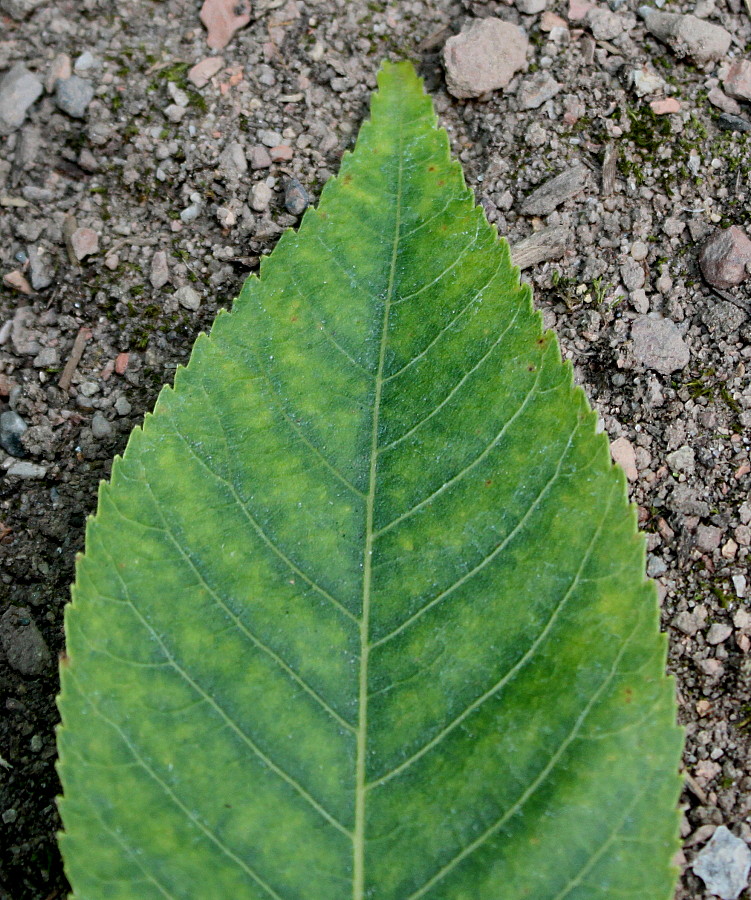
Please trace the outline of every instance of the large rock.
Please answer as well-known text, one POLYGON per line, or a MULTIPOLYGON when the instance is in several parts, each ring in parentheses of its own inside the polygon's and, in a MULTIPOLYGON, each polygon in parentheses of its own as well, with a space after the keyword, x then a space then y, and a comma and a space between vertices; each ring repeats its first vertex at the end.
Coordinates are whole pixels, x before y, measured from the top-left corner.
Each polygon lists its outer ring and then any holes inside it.
POLYGON ((702 247, 699 254, 699 262, 702 273, 709 284, 717 288, 726 289, 739 285, 749 277, 749 267, 751 267, 751 241, 742 229, 736 225, 723 230, 719 228, 709 237, 702 247))
POLYGON ((447 40, 443 50, 443 62, 446 73, 447 88, 452 95, 458 98, 472 98, 507 86, 516 72, 525 65, 528 42, 527 36, 520 27, 493 17, 476 20, 459 34, 447 40))
POLYGON ((23 124, 28 108, 36 101, 43 91, 43 86, 40 80, 21 63, 16 63, 0 80, 0 135, 6 136, 11 134, 23 124))
POLYGON ((671 48, 678 57, 688 57, 700 65, 720 59, 726 55, 731 43, 731 35, 721 26, 711 24, 692 15, 683 15, 663 12, 643 5, 638 9, 648 31, 671 48))
POLYGON ((669 319, 656 319, 643 314, 634 320, 631 332, 633 356, 638 364, 666 375, 684 368, 689 362, 690 352, 674 322, 669 319))

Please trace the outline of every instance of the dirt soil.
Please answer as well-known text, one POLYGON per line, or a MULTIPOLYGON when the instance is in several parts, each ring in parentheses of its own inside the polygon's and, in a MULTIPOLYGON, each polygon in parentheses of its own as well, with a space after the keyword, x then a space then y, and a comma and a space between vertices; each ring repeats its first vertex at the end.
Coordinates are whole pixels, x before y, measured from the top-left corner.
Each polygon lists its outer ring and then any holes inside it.
MULTIPOLYGON (((549 0, 549 10, 566 21, 552 24, 535 2, 420 0, 257 0, 249 23, 224 47, 216 73, 200 88, 187 76, 192 65, 210 56, 197 2, 189 0, 1 0, 0 75, 21 62, 45 85, 20 125, 0 139, 0 376, 0 412, 15 410, 0 469, 0 900, 51 900, 67 896, 56 840, 56 659, 64 649, 63 613, 87 515, 95 510, 97 486, 177 365, 186 361, 195 338, 236 295, 244 278, 298 216, 285 209, 284 187, 295 176, 313 201, 358 132, 382 57, 415 60, 478 200, 512 245, 550 225, 564 244, 524 271, 548 325, 554 327, 626 468, 648 542, 648 573, 657 580, 686 736, 682 872, 677 898, 710 898, 688 865, 720 823, 751 844, 751 617, 749 613, 751 362, 750 283, 718 294, 703 280, 696 261, 700 245, 716 228, 750 225, 751 136, 722 128, 708 94, 718 89, 729 58, 751 55, 751 16, 741 0, 669 1, 666 11, 696 14, 728 31, 733 41, 725 58, 701 68, 647 34, 634 0, 612 0, 611 37, 599 37, 560 0, 549 0), (491 15, 521 25, 530 39, 527 66, 507 87, 477 100, 458 100, 448 94, 440 56, 444 42, 472 18, 491 15), (582 188, 542 216, 521 209, 533 189, 576 164, 584 167, 582 188), (679 361, 661 371, 636 337, 639 327, 660 344, 664 319, 676 324, 669 336, 679 361), (651 94, 637 96, 632 73, 644 66, 661 80, 651 94), (65 112, 54 81, 71 73, 76 94, 65 112), (656 115, 649 103, 669 96, 679 100, 678 112, 656 115), (531 108, 526 100, 542 83, 554 92, 531 108)), ((751 119, 751 103, 740 103, 741 118, 751 119)))

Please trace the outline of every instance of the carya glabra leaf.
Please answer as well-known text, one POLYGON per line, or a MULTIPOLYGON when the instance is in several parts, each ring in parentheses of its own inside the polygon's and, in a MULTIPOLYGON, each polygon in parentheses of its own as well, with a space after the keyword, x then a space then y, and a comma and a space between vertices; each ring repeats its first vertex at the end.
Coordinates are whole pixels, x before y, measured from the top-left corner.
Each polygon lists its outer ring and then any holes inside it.
POLYGON ((100 494, 66 617, 68 658, 62 669, 60 752, 64 857, 76 900, 179 898, 202 900, 522 900, 668 900, 673 882, 680 742, 653 586, 643 578, 644 550, 620 470, 611 466, 607 444, 550 331, 544 333, 507 251, 474 202, 411 65, 384 65, 368 122, 320 200, 246 283, 230 314, 222 312, 129 443, 100 494))

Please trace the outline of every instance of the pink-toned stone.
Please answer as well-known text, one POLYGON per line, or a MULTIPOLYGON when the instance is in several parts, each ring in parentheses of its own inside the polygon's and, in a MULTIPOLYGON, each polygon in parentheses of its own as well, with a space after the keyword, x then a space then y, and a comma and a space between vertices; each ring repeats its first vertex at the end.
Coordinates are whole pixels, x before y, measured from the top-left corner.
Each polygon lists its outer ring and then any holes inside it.
POLYGON ((200 13, 200 19, 207 30, 207 45, 213 49, 223 49, 238 30, 248 25, 251 18, 250 12, 251 8, 250 0, 204 0, 200 13))
POLYGON ((594 8, 594 4, 586 0, 569 0, 567 15, 569 22, 578 21, 583 21, 586 17, 588 12, 594 8))
POLYGON ((707 98, 714 106, 731 115, 739 115, 741 112, 741 108, 737 101, 727 95, 718 86, 714 86, 708 93, 707 98))
POLYGON ((66 80, 70 78, 72 74, 72 64, 70 56, 64 53, 56 55, 53 61, 48 72, 45 82, 45 88, 48 93, 52 93, 55 89, 56 82, 59 80, 66 80))
POLYGON ((650 106, 653 112, 657 115, 665 115, 679 112, 681 108, 680 102, 673 97, 664 99, 651 101, 650 106))
POLYGON ((558 27, 567 28, 567 21, 547 9, 543 14, 540 21, 540 30, 544 32, 549 32, 558 27))
POLYGON ((751 266, 751 241, 742 229, 736 225, 725 229, 715 231, 702 246, 699 256, 699 262, 703 276, 709 284, 717 288, 726 289, 739 285, 749 277, 748 267, 751 266))
POLYGON ((751 61, 746 59, 737 59, 732 64, 727 74, 723 80, 724 89, 729 96, 738 100, 744 100, 751 101, 751 61))
POLYGON ((24 294, 28 295, 32 294, 32 289, 24 275, 17 269, 3 276, 3 283, 7 286, 12 288, 24 294))
POLYGON ((447 88, 454 97, 461 98, 479 97, 484 94, 507 86, 516 72, 525 65, 528 42, 526 34, 520 27, 493 17, 474 20, 470 26, 457 35, 448 39, 443 49, 443 62, 446 74, 447 88))
POLYGON ((284 145, 279 145, 270 149, 270 156, 273 162, 283 162, 292 160, 294 153, 293 149, 291 147, 284 145))
POLYGON ((225 61, 223 57, 219 56, 203 58, 190 69, 187 74, 187 78, 198 88, 202 88, 224 67, 225 61))
POLYGON ((116 357, 114 365, 114 370, 116 374, 123 375, 127 369, 129 361, 129 352, 121 352, 116 357))
POLYGON ((70 245, 75 258, 80 261, 87 256, 97 253, 99 240, 98 235, 92 228, 78 228, 70 235, 70 245))
POLYGON ((622 437, 612 442, 610 448, 612 460, 622 467, 628 480, 634 482, 638 477, 634 447, 628 439, 622 437))

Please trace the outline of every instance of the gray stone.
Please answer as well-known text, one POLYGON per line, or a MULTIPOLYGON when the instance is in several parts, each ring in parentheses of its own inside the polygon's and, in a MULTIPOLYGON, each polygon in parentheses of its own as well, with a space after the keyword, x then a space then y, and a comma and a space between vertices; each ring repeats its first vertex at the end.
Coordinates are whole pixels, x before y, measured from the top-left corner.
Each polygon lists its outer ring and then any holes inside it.
POLYGON ((551 213, 561 204, 577 195, 584 189, 586 182, 586 171, 582 165, 576 165, 569 169, 549 180, 533 191, 523 202, 521 210, 524 215, 547 215, 551 213))
POLYGON ((706 636, 707 643, 714 646, 722 643, 730 637, 733 630, 731 625, 715 622, 710 627, 706 636))
POLYGON ((702 320, 710 332, 723 334, 727 335, 737 330, 746 318, 746 314, 734 304, 725 300, 718 300, 702 312, 702 320))
POLYGON ((54 347, 45 347, 37 354, 33 361, 33 365, 37 368, 47 369, 59 367, 60 359, 58 350, 54 347))
POLYGON ((34 621, 28 608, 10 606, 0 617, 0 640, 8 662, 11 667, 23 675, 32 677, 40 674, 51 664, 51 656, 44 639, 34 621))
POLYGON ((273 193, 272 189, 263 181, 255 184, 251 190, 250 203, 252 209, 258 212, 262 212, 266 210, 270 203, 273 193))
POLYGON ((633 354, 637 363, 646 368, 651 369, 666 375, 684 368, 689 362, 690 352, 674 322, 669 319, 657 319, 642 314, 634 320, 631 333, 633 354))
POLYGON ((248 169, 248 164, 243 147, 239 142, 232 142, 227 145, 219 156, 218 167, 220 175, 230 180, 238 180, 240 176, 246 173, 248 169))
POLYGON ((751 867, 751 851, 744 841, 734 835, 722 824, 716 830, 712 838, 697 856, 692 865, 693 872, 702 879, 710 892, 725 900, 736 900, 747 885, 749 871, 751 867))
POLYGON ((156 251, 152 257, 150 275, 150 282, 153 288, 158 290, 168 282, 170 277, 168 267, 166 251, 156 251))
POLYGON ((55 95, 55 101, 58 108, 72 117, 81 119, 85 117, 87 108, 95 93, 94 88, 90 82, 76 75, 66 79, 60 79, 56 82, 55 95))
POLYGON ((622 34, 623 30, 623 21, 620 16, 608 9, 601 7, 594 7, 586 14, 586 21, 594 37, 598 40, 612 40, 622 34))
POLYGON ((700 524, 697 527, 695 537, 695 545, 700 552, 710 553, 719 548, 722 538, 723 531, 716 526, 700 524))
POLYGON ((28 479, 40 479, 45 477, 47 471, 45 467, 31 462, 23 461, 19 461, 13 463, 7 470, 7 475, 25 480, 28 479))
POLYGON ((750 121, 739 116, 728 113, 723 113, 718 117, 717 122, 718 127, 722 130, 729 131, 736 131, 740 133, 751 133, 751 121, 750 121))
POLYGON ((262 130, 258 132, 258 137, 265 146, 271 148, 275 147, 281 144, 283 140, 283 136, 278 132, 271 130, 262 130))
POLYGON ((109 437, 112 433, 113 429, 111 424, 100 411, 94 413, 91 422, 91 426, 92 435, 97 439, 103 439, 109 437))
POLYGON ((726 289, 739 285, 749 277, 749 268, 751 268, 751 241, 741 228, 735 225, 725 229, 718 229, 708 239, 701 248, 699 255, 699 262, 702 273, 707 282, 714 287, 726 289))
POLYGON ((186 108, 174 103, 164 108, 163 113, 168 120, 176 124, 181 122, 187 112, 186 108))
POLYGON ((114 403, 115 412, 120 416, 128 416, 132 410, 132 406, 125 396, 119 396, 114 403))
POLYGON ((547 6, 547 0, 515 0, 515 6, 520 12, 526 15, 535 15, 545 10, 547 6))
POLYGON ((685 483, 679 483, 674 488, 671 494, 670 501, 672 508, 683 515, 704 517, 709 515, 709 504, 698 496, 697 492, 685 483))
POLYGON ((25 120, 27 111, 43 92, 43 83, 21 63, 16 63, 0 80, 0 135, 9 135, 19 128, 25 120))
POLYGON ((561 86, 547 71, 540 71, 523 80, 518 92, 519 103, 522 109, 535 109, 556 95, 561 90, 561 86))
POLYGON ((649 32, 669 46, 679 58, 688 57, 700 65, 720 59, 726 55, 731 43, 731 35, 724 28, 704 21, 692 15, 684 15, 659 11, 643 5, 638 10, 649 32))
POLYGON ((630 291, 635 291, 643 288, 646 278, 644 270, 637 260, 630 256, 626 256, 623 260, 620 266, 620 271, 621 277, 626 288, 630 291))
POLYGON ((27 453, 21 439, 23 435, 28 429, 28 425, 19 414, 12 410, 8 410, 0 414, 0 446, 8 453, 12 456, 19 458, 25 457, 27 453))
POLYGON ((254 145, 250 151, 250 165, 253 170, 268 168, 272 165, 272 159, 266 148, 261 145, 254 145))
POLYGON ((101 63, 90 51, 86 50, 74 62, 73 68, 76 73, 86 72, 100 67, 101 63))
POLYGON ((691 473, 694 471, 695 461, 694 449, 686 445, 684 445, 666 456, 666 460, 672 471, 691 473))
POLYGON ((528 42, 526 34, 517 26, 494 17, 489 17, 475 20, 459 34, 448 39, 443 49, 442 57, 446 75, 447 90, 456 98, 478 97, 485 93, 506 87, 516 72, 525 65, 528 42))
POLYGON ((42 247, 31 246, 27 249, 29 261, 29 274, 32 287, 36 290, 43 290, 50 286, 54 277, 54 271, 49 263, 47 254, 42 247))
POLYGON ((287 211, 292 215, 298 216, 302 214, 308 206, 310 202, 309 195, 298 179, 293 177, 288 180, 285 186, 284 199, 284 204, 287 211))
POLYGON ((196 311, 201 307, 201 296, 196 290, 189 286, 183 286, 174 292, 174 297, 180 305, 189 310, 196 311))
POLYGON ((701 622, 696 615, 687 611, 684 611, 677 614, 672 623, 679 631, 688 636, 692 636, 696 634, 701 626, 701 622))
POLYGON ((45 1, 43 0, 0 0, 0 10, 6 13, 19 22, 28 16, 39 6, 45 1))
POLYGON ((198 218, 202 209, 202 202, 194 202, 180 212, 180 219, 185 224, 190 224, 198 218))

